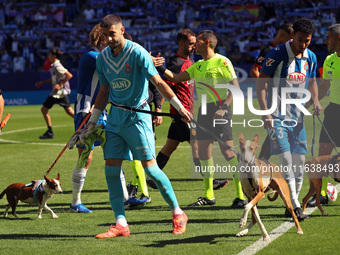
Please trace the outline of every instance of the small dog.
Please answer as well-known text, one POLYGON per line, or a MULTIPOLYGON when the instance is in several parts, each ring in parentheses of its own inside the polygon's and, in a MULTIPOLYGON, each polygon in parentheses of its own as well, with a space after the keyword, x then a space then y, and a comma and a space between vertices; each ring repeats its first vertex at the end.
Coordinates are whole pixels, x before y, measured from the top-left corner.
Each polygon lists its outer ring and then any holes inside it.
POLYGON ((60 194, 63 192, 61 188, 60 177, 59 172, 56 179, 49 179, 45 174, 43 179, 34 181, 30 184, 25 185, 24 183, 15 183, 8 186, 0 195, 0 199, 2 199, 6 193, 7 200, 9 204, 7 205, 5 210, 4 217, 8 217, 8 211, 11 206, 12 210, 12 215, 17 219, 19 218, 16 213, 16 207, 19 201, 30 204, 34 204, 38 203, 39 208, 38 211, 38 218, 42 218, 42 210, 44 209, 50 212, 54 220, 59 217, 47 206, 47 202, 55 193, 60 194))
POLYGON ((305 172, 309 179, 310 188, 307 194, 303 199, 303 211, 304 213, 309 199, 316 192, 316 199, 315 203, 318 208, 323 216, 329 216, 323 209, 320 203, 320 196, 322 185, 322 177, 328 177, 328 176, 332 177, 335 181, 340 182, 340 167, 339 163, 340 157, 339 155, 331 156, 333 155, 323 155, 325 156, 320 156, 313 158, 309 160, 305 163, 305 172))
POLYGON ((258 222, 264 241, 270 241, 269 236, 260 218, 257 208, 257 203, 264 197, 266 192, 272 189, 277 192, 272 198, 268 196, 268 200, 273 201, 277 199, 278 195, 280 195, 287 207, 291 213, 296 226, 298 234, 304 234, 301 228, 297 217, 294 211, 290 198, 289 186, 283 178, 280 168, 271 163, 260 160, 255 157, 255 155, 258 145, 259 137, 257 133, 252 141, 245 141, 243 134, 241 132, 239 139, 241 152, 240 165, 240 178, 243 192, 248 199, 248 203, 244 208, 243 214, 241 218, 239 227, 243 228, 246 224, 249 211, 252 210, 252 221, 245 229, 236 234, 237 237, 245 236, 256 222, 258 222))

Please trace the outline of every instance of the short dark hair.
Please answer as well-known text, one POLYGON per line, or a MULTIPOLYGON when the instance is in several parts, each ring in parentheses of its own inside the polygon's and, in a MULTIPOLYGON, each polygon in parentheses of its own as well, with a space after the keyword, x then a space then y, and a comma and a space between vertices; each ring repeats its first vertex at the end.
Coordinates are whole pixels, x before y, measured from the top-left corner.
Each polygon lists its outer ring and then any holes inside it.
POLYGON ((330 26, 329 26, 327 30, 328 31, 333 32, 338 35, 340 35, 340 24, 334 24, 330 26))
POLYGON ((216 47, 218 40, 216 35, 214 31, 210 30, 203 30, 198 33, 198 37, 199 36, 201 35, 201 39, 205 41, 205 40, 209 40, 210 42, 211 47, 210 48, 214 49, 216 47))
POLYGON ((279 28, 279 30, 281 30, 288 34, 292 34, 294 32, 293 27, 294 26, 290 23, 286 23, 282 24, 279 28))
POLYGON ((313 23, 308 19, 304 17, 303 18, 299 18, 298 20, 294 22, 293 27, 294 33, 303 32, 301 33, 308 34, 313 34, 315 29, 315 27, 313 23))
POLYGON ((107 28, 120 23, 121 24, 122 24, 122 20, 120 16, 113 14, 108 14, 110 15, 106 15, 99 23, 101 27, 103 27, 107 28))
POLYGON ((179 43, 179 41, 187 41, 190 36, 196 36, 196 34, 192 31, 189 29, 182 29, 182 30, 178 32, 177 37, 177 43, 179 43))
POLYGON ((55 55, 58 60, 63 54, 63 52, 58 48, 56 47, 51 49, 50 50, 49 52, 54 55, 55 55))

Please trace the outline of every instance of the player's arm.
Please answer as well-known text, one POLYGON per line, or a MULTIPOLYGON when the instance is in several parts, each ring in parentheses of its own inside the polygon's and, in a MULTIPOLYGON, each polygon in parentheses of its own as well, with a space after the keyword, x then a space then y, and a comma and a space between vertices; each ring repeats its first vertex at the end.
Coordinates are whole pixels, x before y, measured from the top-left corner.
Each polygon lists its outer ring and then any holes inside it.
POLYGON ((85 135, 86 137, 91 133, 99 119, 104 109, 106 108, 108 101, 110 90, 110 86, 106 85, 100 85, 100 90, 96 98, 93 111, 89 120, 85 127, 85 135))
POLYGON ((253 65, 249 73, 249 74, 253 79, 257 79, 259 77, 260 73, 260 68, 258 66, 254 65, 253 65))
POLYGON ((163 66, 159 66, 161 67, 157 67, 158 72, 163 75, 164 75, 165 78, 174 83, 179 83, 185 81, 190 80, 190 76, 188 72, 186 71, 180 72, 182 73, 177 74, 173 72, 168 69, 167 69, 163 66))
MULTIPOLYGON (((261 110, 268 110, 267 104, 266 102, 267 86, 267 82, 270 77, 270 76, 266 74, 261 71, 259 77, 259 79, 257 79, 256 90, 258 100, 259 104, 261 110)), ((269 113, 268 115, 263 115, 262 118, 264 122, 266 127, 271 128, 273 128, 272 121, 272 117, 269 113)))
POLYGON ((190 112, 186 110, 175 94, 172 90, 163 80, 158 73, 157 75, 152 76, 150 80, 156 87, 163 97, 169 101, 183 117, 186 121, 190 122, 190 116, 191 118, 190 112))
MULTIPOLYGON (((226 110, 225 106, 230 106, 233 100, 233 96, 231 91, 229 91, 227 98, 223 103, 223 105, 220 109, 215 112, 214 117, 216 119, 222 119, 227 109, 226 110)), ((228 83, 239 88, 239 84, 237 79, 235 79, 228 83)))
POLYGON ((70 80, 73 76, 69 71, 65 71, 67 72, 63 73, 67 76, 62 80, 61 80, 59 84, 56 84, 52 87, 57 90, 58 90, 62 88, 65 84, 66 82, 70 80))
POLYGON ((36 84, 35 82, 35 87, 39 88, 43 85, 49 83, 53 82, 52 81, 51 77, 50 79, 45 80, 37 82, 36 84))
POLYGON ((316 77, 312 77, 314 78, 310 78, 308 86, 308 89, 311 93, 311 98, 313 101, 313 111, 317 114, 319 115, 321 113, 322 109, 322 107, 319 101, 318 90, 318 86, 316 81, 316 77))

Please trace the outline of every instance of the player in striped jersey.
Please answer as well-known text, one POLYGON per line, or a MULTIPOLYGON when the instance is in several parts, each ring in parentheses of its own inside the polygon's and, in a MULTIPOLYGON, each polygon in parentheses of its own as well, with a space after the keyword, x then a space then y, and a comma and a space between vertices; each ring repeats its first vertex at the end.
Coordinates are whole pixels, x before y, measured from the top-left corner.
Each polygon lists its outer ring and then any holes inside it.
MULTIPOLYGON (((276 47, 267 53, 257 84, 257 94, 261 110, 267 110, 271 108, 272 100, 272 88, 278 88, 278 105, 273 113, 262 117, 271 140, 271 154, 278 155, 281 167, 282 166, 289 171, 283 171, 284 177, 289 185, 292 203, 299 221, 303 220, 305 217, 302 213, 300 204, 298 198, 303 182, 303 168, 307 151, 307 139, 303 121, 304 117, 302 110, 294 105, 287 105, 286 113, 281 111, 281 88, 293 88, 308 89, 311 93, 312 98, 314 102, 314 111, 318 107, 320 113, 322 109, 318 99, 318 90, 316 80, 317 59, 314 53, 308 49, 314 30, 314 26, 312 22, 305 18, 301 18, 293 24, 294 35, 292 40, 276 47), (285 124, 281 124, 283 119, 285 124)), ((297 92, 295 93, 287 93, 286 98, 295 99, 303 98, 304 92, 297 92)))
MULTIPOLYGON (((282 25, 281 25, 273 41, 271 42, 260 51, 260 53, 255 62, 249 73, 252 78, 256 80, 259 76, 266 54, 273 48, 278 45, 285 43, 292 38, 293 32, 293 28, 291 23, 286 23, 282 25)), ((263 158, 267 160, 269 160, 270 156, 271 156, 270 152, 270 139, 268 135, 267 136, 261 147, 261 152, 260 150, 259 158, 263 158)))

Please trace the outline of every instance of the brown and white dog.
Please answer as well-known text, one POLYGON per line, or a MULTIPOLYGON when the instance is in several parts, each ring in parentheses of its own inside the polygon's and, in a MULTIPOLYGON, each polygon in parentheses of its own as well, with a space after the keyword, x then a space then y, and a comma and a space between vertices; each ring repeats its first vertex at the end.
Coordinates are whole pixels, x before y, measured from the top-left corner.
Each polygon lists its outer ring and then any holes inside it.
POLYGON ((237 237, 245 236, 256 222, 258 223, 263 236, 263 241, 270 241, 269 236, 260 218, 257 208, 257 203, 264 197, 266 192, 272 189, 277 192, 271 199, 268 195, 268 200, 273 201, 280 195, 280 196, 291 213, 296 226, 298 234, 304 234, 301 228, 297 217, 293 210, 293 207, 290 198, 290 194, 288 185, 284 179, 280 168, 271 163, 260 160, 255 157, 255 154, 258 147, 259 136, 256 134, 253 140, 245 140, 242 132, 239 137, 241 154, 240 165, 240 178, 243 192, 248 199, 248 204, 244 207, 244 211, 240 221, 239 227, 243 228, 246 224, 249 211, 252 210, 252 219, 250 224, 243 230, 236 234, 237 237))
POLYGON ((38 218, 42 218, 42 210, 44 209, 50 212, 54 219, 59 218, 47 205, 47 201, 55 194, 60 194, 63 192, 61 188, 60 177, 59 172, 56 179, 50 179, 44 174, 44 179, 40 180, 34 181, 30 184, 25 185, 24 183, 15 183, 8 186, 0 195, 0 199, 2 199, 6 193, 7 200, 9 204, 7 205, 5 210, 4 217, 8 217, 8 211, 11 206, 12 210, 12 214, 15 218, 19 218, 16 213, 16 207, 19 201, 30 204, 35 204, 37 203, 39 207, 38 212, 38 218))
POLYGON ((323 209, 320 203, 320 196, 322 185, 322 177, 328 177, 328 176, 332 177, 335 181, 340 182, 340 167, 339 163, 340 157, 339 155, 331 156, 333 155, 324 155, 313 158, 309 160, 305 163, 305 172, 309 179, 310 188, 307 194, 303 199, 303 211, 304 213, 309 199, 316 192, 316 199, 315 203, 318 208, 323 216, 329 216, 323 209))

